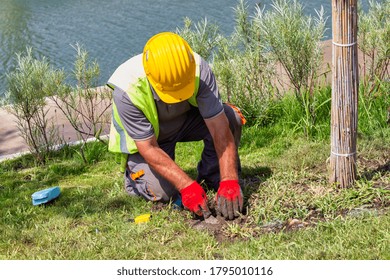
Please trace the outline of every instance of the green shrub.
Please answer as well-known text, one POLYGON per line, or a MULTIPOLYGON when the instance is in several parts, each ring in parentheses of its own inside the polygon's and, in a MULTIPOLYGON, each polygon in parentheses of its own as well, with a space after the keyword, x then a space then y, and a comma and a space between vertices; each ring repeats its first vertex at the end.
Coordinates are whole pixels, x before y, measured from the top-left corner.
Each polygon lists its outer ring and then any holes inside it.
POLYGON ((384 0, 379 2, 370 0, 369 3, 369 8, 367 12, 359 11, 358 47, 363 53, 361 65, 362 80, 361 81, 365 94, 372 94, 378 91, 380 85, 384 80, 389 79, 390 53, 390 1, 384 0))
POLYGON ((303 104, 305 97, 303 96, 306 91, 312 93, 315 86, 315 82, 318 75, 318 70, 322 61, 322 50, 320 43, 324 35, 326 19, 322 7, 317 13, 317 19, 304 14, 303 6, 296 0, 274 0, 271 5, 272 9, 266 11, 257 7, 254 22, 258 29, 266 48, 270 50, 276 61, 280 62, 287 74, 294 89, 298 100, 303 104))
POLYGON ((4 102, 10 105, 8 108, 9 112, 15 116, 18 128, 29 149, 39 163, 45 163, 52 146, 58 144, 60 140, 54 121, 48 114, 49 110, 45 105, 47 104, 46 96, 58 93, 61 89, 65 76, 64 72, 51 67, 48 61, 45 57, 38 59, 34 57, 31 48, 27 48, 26 53, 17 54, 17 62, 16 69, 7 74, 8 88, 4 102))
POLYGON ((85 145, 88 139, 94 137, 103 143, 107 142, 102 136, 103 130, 108 127, 110 119, 109 109, 111 105, 111 91, 105 87, 99 87, 100 68, 98 62, 90 59, 87 51, 77 43, 74 47, 76 51, 73 74, 72 76, 76 82, 76 86, 68 86, 64 85, 65 90, 61 91, 56 94, 52 94, 51 98, 66 117, 75 131, 78 138, 83 144, 78 146, 79 150, 79 154, 85 163, 91 162, 88 158, 88 153, 94 153, 94 151, 89 152, 85 150, 92 146, 85 145))
POLYGON ((235 31, 230 38, 225 38, 219 42, 218 48, 214 57, 213 66, 216 76, 219 82, 219 87, 222 94, 227 101, 233 103, 241 109, 248 120, 248 125, 265 125, 270 124, 273 120, 276 100, 279 95, 278 89, 273 82, 275 79, 275 68, 271 60, 268 52, 264 49, 258 29, 254 23, 250 18, 248 7, 244 1, 240 1, 235 9, 235 31))
POLYGON ((314 93, 317 85, 318 72, 322 62, 322 50, 320 43, 324 35, 326 19, 322 7, 317 13, 317 19, 304 14, 303 6, 296 0, 273 0, 271 6, 271 10, 257 8, 254 18, 254 22, 263 41, 264 47, 269 50, 274 60, 274 68, 277 62, 282 65, 294 90, 295 95, 303 109, 302 117, 300 120, 300 125, 308 137, 311 137, 314 129, 316 118, 316 98, 314 93))
POLYGON ((211 58, 212 54, 222 37, 219 32, 219 26, 208 22, 207 18, 205 18, 201 21, 194 24, 190 18, 186 17, 184 20, 184 28, 177 28, 176 32, 186 40, 189 44, 193 50, 206 60, 208 60, 211 58))
MULTIPOLYGON (((221 59, 222 55, 221 52, 216 60, 214 61, 213 68, 219 81, 219 85, 220 91, 225 100, 239 107, 243 112, 248 121, 248 125, 266 125, 272 122, 273 112, 273 107, 276 101, 275 97, 278 96, 277 89, 272 86, 271 79, 273 72, 266 59, 257 52, 249 50, 245 52, 235 54, 228 59, 221 59)), ((223 56, 228 57, 225 53, 223 56)))

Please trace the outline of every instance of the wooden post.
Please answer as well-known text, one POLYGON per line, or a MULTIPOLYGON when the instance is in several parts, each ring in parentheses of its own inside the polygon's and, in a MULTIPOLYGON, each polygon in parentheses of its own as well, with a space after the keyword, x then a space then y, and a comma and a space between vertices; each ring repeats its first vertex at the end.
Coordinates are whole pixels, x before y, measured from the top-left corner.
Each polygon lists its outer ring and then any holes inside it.
POLYGON ((330 183, 336 183, 343 188, 350 187, 354 182, 356 178, 356 152, 357 122, 358 84, 358 59, 357 36, 357 0, 332 0, 332 30, 333 36, 332 59, 332 95, 331 118, 331 128, 330 183))

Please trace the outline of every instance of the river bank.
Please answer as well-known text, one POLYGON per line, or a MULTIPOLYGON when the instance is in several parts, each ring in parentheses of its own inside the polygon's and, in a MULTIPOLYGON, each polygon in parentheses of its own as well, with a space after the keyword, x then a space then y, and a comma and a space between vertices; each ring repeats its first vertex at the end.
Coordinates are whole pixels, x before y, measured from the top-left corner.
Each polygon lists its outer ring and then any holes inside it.
MULTIPOLYGON (((0 161, 28 151, 28 147, 19 133, 16 123, 16 118, 4 108, 0 108, 0 161)), ((74 129, 71 126, 63 113, 58 108, 52 100, 48 100, 47 107, 49 111, 48 116, 53 119, 54 123, 56 123, 58 129, 61 137, 67 143, 73 142, 79 140, 74 129)), ((323 54, 323 72, 329 71, 332 64, 332 43, 330 39, 326 41, 322 42, 323 54)), ((282 76, 284 80, 287 80, 287 75, 279 65, 277 70, 280 76, 282 76)), ((323 83, 331 84, 331 73, 329 72, 329 74, 324 76, 323 83)), ((108 126, 105 132, 108 133, 108 126)), ((282 86, 286 88, 286 85, 282 86)))

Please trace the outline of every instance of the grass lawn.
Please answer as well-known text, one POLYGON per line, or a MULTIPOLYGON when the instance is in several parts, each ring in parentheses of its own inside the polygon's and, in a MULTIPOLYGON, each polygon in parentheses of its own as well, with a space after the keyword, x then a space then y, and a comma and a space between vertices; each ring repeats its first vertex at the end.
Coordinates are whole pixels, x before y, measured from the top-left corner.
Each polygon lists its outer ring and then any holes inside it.
MULTIPOLYGON (((292 127, 282 116, 271 125, 244 127, 240 149, 242 167, 241 184, 244 188, 245 204, 245 213, 237 220, 211 225, 193 217, 188 211, 175 210, 170 204, 153 203, 127 196, 123 187, 123 177, 112 155, 106 152, 106 147, 98 143, 90 143, 87 152, 88 164, 83 163, 75 147, 67 147, 50 158, 45 166, 36 165, 31 155, 0 163, 0 259, 188 259, 195 260, 236 259, 366 259, 390 259, 390 127, 383 120, 379 123, 361 115, 358 142, 358 179, 353 187, 344 190, 328 183, 328 159, 330 152, 328 129, 329 120, 324 120, 320 136, 309 139, 292 127), (34 192, 53 186, 61 186, 61 196, 47 205, 33 206, 31 196, 34 192), (143 213, 152 213, 152 218, 148 223, 134 224, 131 219, 143 213)), ((176 157, 178 164, 191 176, 196 177, 196 165, 202 149, 202 143, 183 143, 178 145, 176 157)), ((211 207, 215 192, 208 191, 211 207)))

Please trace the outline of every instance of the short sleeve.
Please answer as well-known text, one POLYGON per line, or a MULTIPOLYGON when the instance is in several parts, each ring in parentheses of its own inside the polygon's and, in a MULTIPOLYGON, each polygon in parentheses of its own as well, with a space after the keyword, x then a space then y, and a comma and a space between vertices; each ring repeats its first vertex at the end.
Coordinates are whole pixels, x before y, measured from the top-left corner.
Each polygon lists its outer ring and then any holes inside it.
POLYGON ((223 111, 223 107, 221 99, 215 77, 210 67, 207 62, 203 59, 201 59, 200 70, 200 81, 199 88, 197 96, 197 100, 198 106, 200 113, 204 119, 212 118, 219 114, 223 111))
POLYGON ((115 88, 113 95, 113 101, 117 108, 119 116, 125 129, 130 137, 136 141, 141 140, 148 139, 154 135, 154 130, 151 124, 145 116, 142 111, 137 108, 131 101, 127 93, 119 88, 115 88))

